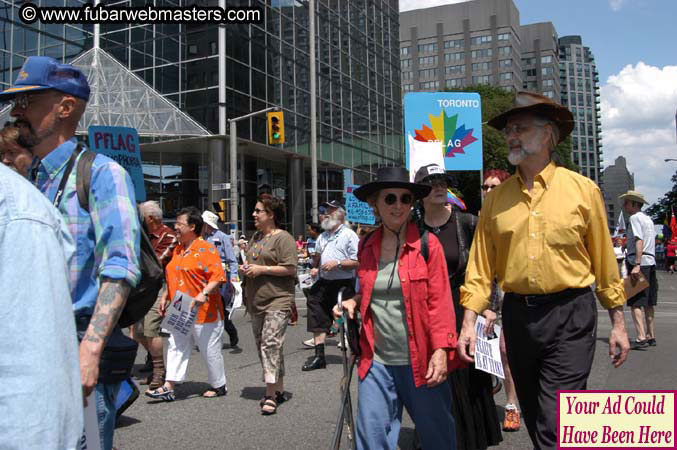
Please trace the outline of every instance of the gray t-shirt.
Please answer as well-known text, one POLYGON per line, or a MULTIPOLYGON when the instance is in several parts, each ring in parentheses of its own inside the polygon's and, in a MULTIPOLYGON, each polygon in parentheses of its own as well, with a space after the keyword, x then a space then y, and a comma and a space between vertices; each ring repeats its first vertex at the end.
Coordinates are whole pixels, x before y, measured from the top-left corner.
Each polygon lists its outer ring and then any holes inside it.
POLYGON ((395 261, 386 264, 380 263, 378 272, 371 298, 370 307, 374 323, 374 360, 385 365, 408 365, 412 363, 410 358, 405 306, 403 298, 400 280, 396 264, 391 288, 388 290, 388 285, 395 261))
POLYGON ((655 257, 655 229, 652 220, 644 213, 640 211, 634 214, 630 218, 630 225, 627 231, 628 235, 627 246, 627 259, 630 264, 635 264, 636 248, 635 243, 637 239, 641 239, 643 244, 642 254, 640 264, 642 266, 650 266, 656 264, 655 257))
MULTIPOLYGON (((316 244, 316 253, 320 255, 320 267, 326 262, 334 260, 338 261, 349 260, 353 260, 357 261, 357 255, 359 239, 356 233, 352 229, 342 224, 334 234, 328 231, 323 232, 318 238, 316 244)), ((334 270, 328 271, 320 271, 320 277, 329 280, 334 280, 351 279, 355 277, 355 271, 336 268, 334 270)))

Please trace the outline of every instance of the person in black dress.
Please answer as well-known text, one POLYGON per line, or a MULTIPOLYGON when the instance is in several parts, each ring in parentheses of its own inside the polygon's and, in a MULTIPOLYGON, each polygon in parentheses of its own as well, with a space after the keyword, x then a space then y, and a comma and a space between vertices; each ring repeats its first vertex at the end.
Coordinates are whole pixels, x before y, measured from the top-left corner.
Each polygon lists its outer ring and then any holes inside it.
MULTIPOLYGON (((458 211, 455 207, 448 209, 447 190, 452 183, 444 170, 434 163, 420 168, 416 173, 415 182, 432 185, 432 192, 422 200, 420 222, 421 227, 427 229, 438 237, 445 252, 456 317, 462 317, 464 313, 460 303, 460 287, 463 283, 471 243, 477 221, 476 216, 458 211)), ((457 450, 472 450, 485 449, 490 446, 498 445, 502 440, 501 427, 493 397, 491 376, 487 373, 475 369, 474 365, 452 371, 448 377, 453 396, 452 411, 456 424, 457 450)), ((462 321, 457 321, 457 332, 460 332, 462 321)))

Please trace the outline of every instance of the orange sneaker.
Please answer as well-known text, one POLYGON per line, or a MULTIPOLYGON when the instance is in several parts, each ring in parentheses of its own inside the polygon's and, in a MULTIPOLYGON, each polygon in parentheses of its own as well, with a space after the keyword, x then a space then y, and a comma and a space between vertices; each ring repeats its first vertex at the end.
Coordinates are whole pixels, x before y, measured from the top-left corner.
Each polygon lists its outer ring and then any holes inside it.
POLYGON ((505 417, 503 425, 503 431, 515 431, 519 430, 520 426, 520 412, 516 409, 505 409, 505 417))

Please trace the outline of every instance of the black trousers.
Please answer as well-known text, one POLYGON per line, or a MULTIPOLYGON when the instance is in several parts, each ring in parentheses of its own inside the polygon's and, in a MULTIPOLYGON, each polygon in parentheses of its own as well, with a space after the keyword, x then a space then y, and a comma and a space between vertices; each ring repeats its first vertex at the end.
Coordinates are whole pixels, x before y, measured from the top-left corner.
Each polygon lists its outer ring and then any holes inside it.
POLYGON ((527 301, 514 294, 506 293, 502 311, 507 354, 524 420, 535 449, 557 449, 557 390, 585 390, 594 357, 597 317, 595 298, 591 289, 568 296, 545 296, 537 301, 527 301))
POLYGON ((354 279, 328 280, 320 278, 310 289, 307 302, 308 314, 307 331, 315 333, 328 332, 332 324, 333 320, 332 308, 337 304, 338 293, 340 289, 345 287, 343 298, 346 299, 353 297, 355 293, 354 288, 355 284, 354 279))

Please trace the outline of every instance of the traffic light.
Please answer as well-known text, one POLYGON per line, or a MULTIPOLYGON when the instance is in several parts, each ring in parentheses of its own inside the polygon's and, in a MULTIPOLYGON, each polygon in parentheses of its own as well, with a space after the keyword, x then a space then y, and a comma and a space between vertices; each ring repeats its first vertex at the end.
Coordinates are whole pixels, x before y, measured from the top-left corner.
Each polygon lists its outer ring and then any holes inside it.
POLYGON ((227 201, 226 199, 222 199, 218 202, 219 206, 219 210, 218 213, 220 220, 224 223, 228 222, 227 221, 227 201))
POLYGON ((274 112, 268 112, 267 115, 268 124, 269 144, 282 144, 285 142, 284 125, 284 113, 281 111, 274 112))

